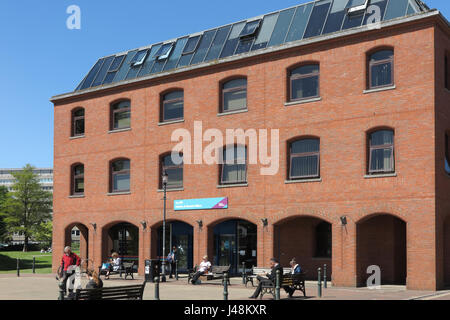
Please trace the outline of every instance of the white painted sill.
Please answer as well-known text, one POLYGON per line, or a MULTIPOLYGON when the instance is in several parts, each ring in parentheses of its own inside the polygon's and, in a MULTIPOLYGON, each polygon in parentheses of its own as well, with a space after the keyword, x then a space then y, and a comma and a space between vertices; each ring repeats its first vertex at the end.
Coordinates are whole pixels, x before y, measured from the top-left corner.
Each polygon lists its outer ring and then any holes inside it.
POLYGON ((107 193, 107 196, 116 196, 125 195, 129 195, 132 193, 130 192, 116 192, 112 193, 107 193))
POLYGON ((244 109, 240 110, 232 111, 228 112, 218 113, 217 116, 224 116, 237 114, 244 113, 248 112, 248 109, 244 109))
POLYGON ((244 187, 248 187, 248 183, 241 183, 237 184, 231 184, 217 185, 217 188, 221 189, 223 188, 227 188, 244 187))
POLYGON ((382 178, 397 177, 397 173, 390 173, 388 174, 382 174, 366 175, 364 177, 365 179, 369 179, 382 178))
POLYGON ((178 120, 163 122, 159 122, 158 125, 159 126, 169 125, 178 123, 182 123, 186 121, 183 119, 179 120, 178 120))
POLYGON ((67 198, 74 199, 81 198, 85 198, 85 195, 71 195, 67 198))
POLYGON ((287 180, 286 179, 285 184, 289 184, 304 183, 305 183, 322 182, 322 178, 314 178, 312 179, 293 180, 287 180))
MULTIPOLYGON (((175 192, 184 191, 184 187, 180 188, 171 188, 166 189, 166 192, 175 192)), ((156 191, 160 193, 165 191, 163 190, 165 189, 159 189, 156 191)))
POLYGON ((320 101, 323 99, 321 97, 317 97, 315 98, 307 99, 296 101, 288 102, 284 103, 284 106, 288 107, 291 106, 299 105, 309 103, 320 101))
POLYGON ((396 89, 396 86, 394 85, 392 86, 384 87, 372 89, 368 89, 363 91, 364 94, 366 94, 378 92, 387 91, 396 89))
POLYGON ((85 135, 81 135, 79 136, 75 136, 68 138, 71 140, 75 140, 85 138, 85 135))
POLYGON ((129 128, 120 129, 112 130, 108 131, 108 135, 109 134, 124 132, 130 131, 132 130, 131 127, 129 128))

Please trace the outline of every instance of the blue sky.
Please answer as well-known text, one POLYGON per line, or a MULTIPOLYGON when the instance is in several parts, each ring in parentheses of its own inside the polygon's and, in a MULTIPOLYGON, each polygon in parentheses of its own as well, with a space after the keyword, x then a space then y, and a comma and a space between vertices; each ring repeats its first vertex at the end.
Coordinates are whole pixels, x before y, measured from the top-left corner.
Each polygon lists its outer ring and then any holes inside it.
MULTIPOLYGON (((86 0, 56 0, 36 1, 0 0, 0 38, 2 42, 0 53, 0 88, 2 124, 0 128, 0 168, 12 168, 21 167, 28 163, 41 167, 53 167, 53 105, 48 101, 51 96, 72 91, 82 79, 99 57, 196 32, 307 2, 306 0, 279 0, 275 1, 245 0, 212 1, 208 0, 178 1, 159 1, 137 0, 126 1, 86 0), (81 30, 70 30, 66 29, 67 7, 74 4, 81 8, 82 18, 81 30)), ((429 6, 440 10, 450 20, 450 2, 446 0, 425 0, 429 6)))

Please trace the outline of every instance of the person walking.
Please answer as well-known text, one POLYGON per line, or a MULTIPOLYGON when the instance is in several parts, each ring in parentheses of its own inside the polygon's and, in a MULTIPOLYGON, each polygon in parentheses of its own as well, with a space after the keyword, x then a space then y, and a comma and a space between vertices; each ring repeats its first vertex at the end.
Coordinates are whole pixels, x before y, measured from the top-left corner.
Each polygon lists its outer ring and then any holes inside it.
POLYGON ((73 296, 73 291, 75 279, 75 268, 81 264, 81 260, 79 256, 72 252, 71 246, 66 246, 64 249, 64 253, 61 260, 61 264, 60 268, 61 272, 60 277, 60 286, 63 290, 65 295, 66 295, 67 286, 67 282, 70 278, 69 287, 69 293, 68 297, 70 300, 73 296))

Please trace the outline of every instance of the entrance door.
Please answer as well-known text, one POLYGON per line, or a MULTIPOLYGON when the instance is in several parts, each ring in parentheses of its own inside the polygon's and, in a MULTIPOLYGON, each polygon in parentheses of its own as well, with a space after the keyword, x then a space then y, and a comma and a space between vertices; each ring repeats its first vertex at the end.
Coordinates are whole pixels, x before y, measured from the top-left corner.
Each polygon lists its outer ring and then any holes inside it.
POLYGON ((223 234, 219 236, 219 249, 218 264, 221 266, 226 266, 231 265, 233 270, 235 266, 236 245, 235 236, 236 235, 230 234, 223 234))

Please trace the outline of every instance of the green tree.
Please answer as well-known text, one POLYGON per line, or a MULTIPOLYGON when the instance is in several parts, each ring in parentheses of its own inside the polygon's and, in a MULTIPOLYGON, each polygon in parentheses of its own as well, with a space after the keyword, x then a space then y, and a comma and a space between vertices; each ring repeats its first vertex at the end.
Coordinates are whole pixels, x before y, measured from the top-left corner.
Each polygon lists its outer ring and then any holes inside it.
POLYGON ((42 190, 37 175, 33 173, 34 168, 28 163, 21 172, 12 173, 16 181, 12 187, 13 191, 10 197, 6 200, 4 209, 5 213, 4 223, 5 222, 9 232, 20 232, 24 237, 24 244, 23 251, 27 253, 29 240, 33 238, 40 229, 41 223, 50 220, 52 208, 52 193, 42 190))
POLYGON ((35 233, 33 237, 34 239, 35 240, 40 242, 46 246, 51 248, 52 240, 52 228, 53 224, 51 220, 49 220, 45 222, 41 222, 35 233))
POLYGON ((4 186, 0 186, 0 241, 4 241, 7 237, 7 233, 6 224, 4 221, 5 215, 4 210, 6 201, 9 197, 8 193, 8 189, 4 186))

